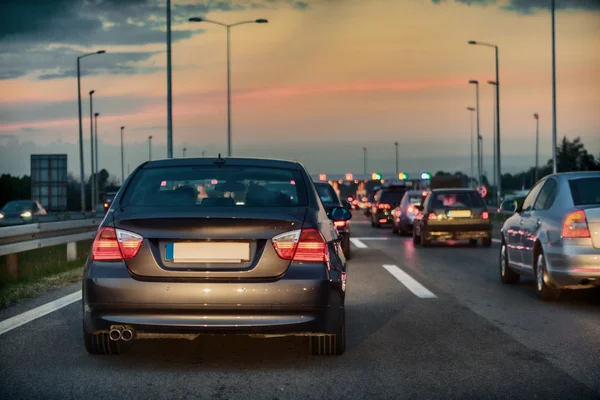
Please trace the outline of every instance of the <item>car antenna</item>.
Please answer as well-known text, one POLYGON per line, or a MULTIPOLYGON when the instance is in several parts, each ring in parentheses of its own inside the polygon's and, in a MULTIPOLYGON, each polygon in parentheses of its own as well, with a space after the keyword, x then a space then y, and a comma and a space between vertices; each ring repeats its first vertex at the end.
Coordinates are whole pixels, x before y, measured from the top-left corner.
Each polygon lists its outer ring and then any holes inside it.
POLYGON ((225 158, 224 160, 221 156, 221 152, 220 154, 219 152, 218 157, 214 162, 216 165, 220 166, 225 164, 225 158))

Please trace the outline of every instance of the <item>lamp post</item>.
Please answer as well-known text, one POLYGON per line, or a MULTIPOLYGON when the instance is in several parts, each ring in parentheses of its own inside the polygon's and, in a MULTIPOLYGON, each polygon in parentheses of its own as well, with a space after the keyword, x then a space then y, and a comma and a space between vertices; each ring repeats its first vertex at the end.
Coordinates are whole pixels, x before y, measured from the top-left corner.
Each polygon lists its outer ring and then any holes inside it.
POLYGON ((172 109, 172 71, 171 54, 172 56, 171 47, 171 0, 167 0, 166 5, 166 31, 167 53, 167 67, 166 65, 167 73, 167 158, 172 158, 172 109))
POLYGON ((98 119, 99 113, 95 113, 94 115, 95 125, 95 137, 94 141, 95 153, 95 170, 96 174, 95 185, 95 190, 96 196, 95 201, 97 205, 99 202, 99 170, 98 165, 99 167, 98 148, 98 119))
POLYGON ((85 210, 85 182, 84 167, 83 144, 82 110, 81 95, 81 85, 80 64, 80 60, 83 58, 99 54, 103 54, 106 52, 103 50, 96 51, 98 52, 87 53, 77 57, 77 75, 78 97, 79 142, 80 168, 80 177, 81 181, 80 185, 81 195, 81 211, 84 212, 85 210))
POLYGON ((538 181, 539 165, 539 116, 538 112, 533 114, 535 121, 536 119, 536 125, 535 156, 535 175, 534 173, 535 180, 534 184, 538 181))
POLYGON ((557 150, 556 152, 557 144, 557 121, 556 90, 556 59, 555 24, 555 0, 551 0, 551 20, 552 42, 552 151, 553 173, 557 173, 557 150))
POLYGON ((364 174, 366 177, 367 173, 367 148, 365 147, 363 147, 363 168, 364 174))
POLYGON ((501 180, 502 176, 501 169, 501 149, 500 138, 501 134, 500 123, 500 106, 499 93, 500 89, 499 70, 499 51, 497 45, 472 40, 468 42, 471 45, 479 45, 492 48, 495 50, 495 73, 496 77, 495 81, 496 85, 496 135, 495 139, 496 146, 496 160, 497 166, 496 170, 497 176, 497 193, 498 201, 500 202, 502 198, 502 184, 501 180))
MULTIPOLYGON (((496 162, 497 164, 496 143, 496 136, 497 132, 496 127, 497 127, 496 122, 497 117, 496 112, 496 96, 494 96, 494 109, 493 116, 494 114, 493 133, 493 141, 492 139, 493 145, 493 189, 497 187, 496 162)), ((488 84, 494 86, 496 92, 498 88, 495 81, 488 81, 488 84)), ((493 200, 496 200, 497 190, 492 190, 493 200)))
POLYGON ((395 161, 396 177, 400 176, 399 175, 399 166, 398 151, 398 147, 399 143, 398 142, 394 142, 395 148, 395 161))
POLYGON ((473 114, 476 110, 476 108, 472 107, 466 107, 469 112, 470 125, 471 135, 471 143, 470 147, 471 153, 471 186, 473 186, 472 181, 475 177, 474 164, 474 151, 473 147, 474 143, 473 130, 473 114))
POLYGON ((231 27, 246 24, 256 23, 259 24, 268 23, 268 19, 259 19, 239 22, 231 24, 226 24, 219 22, 205 19, 201 17, 194 17, 189 19, 190 22, 202 22, 215 24, 226 28, 227 36, 227 111, 227 125, 228 129, 227 138, 227 151, 228 157, 231 157, 231 89, 231 85, 230 42, 230 33, 231 27))
POLYGON ((149 153, 149 161, 153 160, 152 159, 152 150, 151 141, 153 137, 154 136, 148 136, 149 153))
POLYGON ((93 95, 95 92, 95 90, 91 90, 89 93, 90 99, 90 145, 91 151, 90 155, 91 161, 91 170, 90 187, 91 197, 90 195, 91 210, 94 211, 95 209, 95 180, 94 169, 95 165, 94 160, 94 141, 93 118, 93 95))
POLYGON ((476 120, 477 142, 477 161, 478 183, 480 185, 482 185, 482 171, 481 144, 482 138, 480 134, 480 124, 479 101, 479 82, 476 80, 470 80, 468 84, 474 84, 476 88, 476 120))
POLYGON ((123 131, 125 128, 123 125, 120 129, 121 149, 121 185, 125 184, 124 183, 124 155, 123 136, 123 131))

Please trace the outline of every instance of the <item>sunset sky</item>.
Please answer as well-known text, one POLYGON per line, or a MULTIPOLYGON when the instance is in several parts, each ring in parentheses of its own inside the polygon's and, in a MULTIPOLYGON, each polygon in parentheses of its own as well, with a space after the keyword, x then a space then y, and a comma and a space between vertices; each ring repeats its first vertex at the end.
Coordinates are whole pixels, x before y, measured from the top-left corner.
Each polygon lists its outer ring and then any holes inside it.
MULTIPOLYGON (((225 23, 266 18, 270 23, 238 26, 232 29, 233 155, 295 159, 305 164, 311 173, 362 173, 362 146, 368 147, 368 171, 394 171, 394 141, 400 142, 400 169, 405 171, 470 170, 470 127, 467 106, 475 106, 475 89, 468 80, 480 80, 481 133, 484 138, 485 169, 491 173, 493 121, 493 88, 485 82, 494 79, 494 49, 466 44, 471 39, 498 44, 500 51, 502 157, 504 172, 516 172, 534 165, 535 111, 540 114, 541 159, 544 163, 551 155, 551 23, 546 0, 251 0, 209 1, 173 0, 173 131, 175 156, 180 157, 185 145, 188 157, 226 153, 226 29, 210 24, 186 22, 189 17, 200 16, 225 23)), ((90 173, 89 91, 94 89, 94 111, 99 113, 100 166, 120 178, 119 127, 125 125, 126 172, 148 159, 148 135, 153 135, 153 158, 166 158, 166 89, 165 0, 16 0, 2 7, 0 29, 0 173, 29 174, 31 153, 67 153, 69 169, 79 179, 76 56, 103 48, 108 53, 82 59, 85 175, 90 173)), ((581 137, 590 153, 600 155, 600 0, 557 1, 557 72, 558 136, 581 137)))

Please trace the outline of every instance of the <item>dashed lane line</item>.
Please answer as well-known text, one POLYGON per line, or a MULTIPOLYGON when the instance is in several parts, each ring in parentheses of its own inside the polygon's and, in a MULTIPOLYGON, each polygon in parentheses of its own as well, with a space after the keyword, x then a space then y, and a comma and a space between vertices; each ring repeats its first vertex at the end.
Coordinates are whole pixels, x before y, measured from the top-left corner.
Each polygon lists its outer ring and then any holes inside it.
POLYGON ((437 298, 437 296, 426 288, 413 278, 402 270, 396 265, 383 265, 384 270, 385 269, 397 279, 409 290, 419 298, 437 298))
POLYGON ((360 240, 361 239, 355 238, 350 238, 351 243, 358 248, 367 248, 367 245, 360 240))

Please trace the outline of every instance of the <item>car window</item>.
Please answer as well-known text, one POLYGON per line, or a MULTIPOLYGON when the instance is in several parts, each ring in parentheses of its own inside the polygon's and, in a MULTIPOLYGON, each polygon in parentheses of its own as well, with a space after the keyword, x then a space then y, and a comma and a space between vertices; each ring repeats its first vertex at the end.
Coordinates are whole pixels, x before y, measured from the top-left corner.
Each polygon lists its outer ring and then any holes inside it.
POLYGON ((334 189, 331 185, 317 184, 315 186, 322 202, 326 204, 329 203, 333 203, 337 204, 340 202, 336 193, 334 189))
POLYGON ((556 197, 556 183, 554 179, 548 179, 541 189, 539 194, 537 198, 534 203, 533 210, 546 210, 550 208, 556 197))
POLYGON ((463 208, 483 208, 484 206, 482 199, 475 191, 470 192, 450 192, 432 193, 431 208, 436 209, 463 208))
POLYGON ((592 178, 582 178, 569 180, 570 189, 573 200, 575 206, 596 205, 600 204, 600 177, 594 177, 592 178))
POLYGON ((168 206, 237 207, 241 206, 258 207, 284 207, 303 206, 307 204, 306 190, 300 171, 259 167, 221 166, 223 167, 171 167, 143 169, 137 172, 132 181, 127 187, 122 202, 123 206, 168 206))
POLYGON ((2 211, 10 212, 11 211, 18 212, 32 210, 33 206, 33 202, 29 201, 13 201, 8 203, 3 207, 2 211))
POLYGON ((405 193, 405 191, 399 191, 396 190, 392 191, 383 191, 381 195, 380 201, 381 203, 390 204, 397 204, 401 202, 403 197, 405 193))
POLYGON ((422 199, 422 195, 420 194, 409 194, 407 197, 407 202, 410 204, 420 204, 422 199))
POLYGON ((526 197, 521 207, 521 212, 526 212, 531 210, 533 206, 533 203, 542 186, 544 182, 542 181, 543 182, 538 182, 532 189, 526 197))

